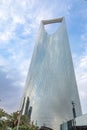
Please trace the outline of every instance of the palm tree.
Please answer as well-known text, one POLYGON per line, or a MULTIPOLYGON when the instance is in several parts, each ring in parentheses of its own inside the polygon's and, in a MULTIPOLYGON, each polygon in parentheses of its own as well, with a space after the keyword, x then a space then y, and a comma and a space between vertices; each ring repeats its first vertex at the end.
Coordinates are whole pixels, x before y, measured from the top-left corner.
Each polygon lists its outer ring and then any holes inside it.
MULTIPOLYGON (((10 127, 11 128, 14 130, 16 130, 18 122, 19 115, 18 111, 16 112, 14 112, 11 114, 6 113, 3 109, 0 109, 0 130, 6 130, 10 127), (6 120, 2 120, 4 119, 1 117, 6 117, 6 120)), ((35 130, 35 126, 33 125, 34 126, 30 125, 30 123, 29 119, 26 115, 22 115, 20 121, 19 130, 35 130)))
POLYGON ((10 115, 6 113, 3 109, 0 108, 0 130, 6 130, 7 126, 8 128, 8 123, 9 117, 10 115))
MULTIPOLYGON (((11 119, 10 117, 11 121, 11 126, 12 128, 16 127, 18 123, 19 114, 18 110, 17 112, 13 112, 11 115, 11 119)), ((27 116, 23 115, 22 114, 20 121, 20 126, 24 125, 24 126, 28 128, 29 126, 30 128, 29 119, 27 116)))

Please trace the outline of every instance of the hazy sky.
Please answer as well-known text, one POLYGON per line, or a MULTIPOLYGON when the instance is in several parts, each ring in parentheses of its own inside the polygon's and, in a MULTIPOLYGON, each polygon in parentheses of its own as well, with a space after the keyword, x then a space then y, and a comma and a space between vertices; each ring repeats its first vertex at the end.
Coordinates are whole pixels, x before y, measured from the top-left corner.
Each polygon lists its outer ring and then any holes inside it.
MULTIPOLYGON (((25 83, 28 70, 33 50, 35 43, 35 41, 39 27, 40 22, 43 18, 44 19, 56 18, 64 16, 66 21, 68 34, 74 65, 79 92, 80 96, 83 113, 87 113, 87 1, 85 0, 0 0, 0 99, 2 100, 0 103, 0 107, 3 107, 6 111, 11 112, 18 110, 20 105, 20 101, 23 94, 24 85, 25 83)), ((48 31, 53 29, 54 32, 56 27, 57 28, 56 24, 55 27, 48 27, 48 31)))

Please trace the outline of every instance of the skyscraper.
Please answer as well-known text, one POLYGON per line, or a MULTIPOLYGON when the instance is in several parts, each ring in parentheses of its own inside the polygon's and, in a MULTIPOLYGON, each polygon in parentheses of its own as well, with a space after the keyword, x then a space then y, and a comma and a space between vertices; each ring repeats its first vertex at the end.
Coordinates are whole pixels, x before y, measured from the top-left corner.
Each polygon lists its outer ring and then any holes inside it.
POLYGON ((63 121, 72 119, 73 117, 72 106, 72 102, 76 103, 75 110, 77 116, 81 115, 81 108, 77 88, 74 70, 72 60, 69 44, 66 27, 64 18, 57 18, 59 19, 47 20, 42 20, 41 22, 37 40, 35 46, 28 74, 25 87, 24 97, 26 101, 24 107, 23 112, 25 112, 25 108, 27 100, 27 97, 29 97, 30 101, 29 105, 33 107, 32 108, 31 120, 37 121, 37 125, 40 126, 44 125, 48 127, 52 128, 56 130, 60 127, 59 126, 63 121), (58 28, 56 32, 50 35, 46 32, 45 27, 43 27, 47 24, 56 23, 61 21, 61 24, 59 28, 58 28))

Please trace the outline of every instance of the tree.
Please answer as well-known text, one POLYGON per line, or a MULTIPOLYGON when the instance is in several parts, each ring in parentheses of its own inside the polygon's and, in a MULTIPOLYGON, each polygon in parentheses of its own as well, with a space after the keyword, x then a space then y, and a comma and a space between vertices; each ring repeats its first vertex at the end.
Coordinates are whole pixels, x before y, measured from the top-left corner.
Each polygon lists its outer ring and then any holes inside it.
POLYGON ((9 119, 10 115, 6 113, 3 109, 0 108, 0 130, 6 130, 8 126, 9 122, 9 119))
POLYGON ((5 117, 9 118, 7 117, 9 117, 9 113, 8 115, 4 110, 0 108, 0 118, 5 117))
MULTIPOLYGON (((18 111, 16 112, 14 112, 11 114, 6 113, 3 109, 0 109, 0 130, 8 130, 9 127, 13 129, 14 130, 16 130, 18 122, 19 115, 18 111), (6 120, 3 120, 5 119, 1 117, 6 117, 6 120)), ((30 125, 30 123, 29 119, 26 115, 22 115, 20 120, 19 129, 20 130, 34 130, 37 128, 33 125, 30 125)))

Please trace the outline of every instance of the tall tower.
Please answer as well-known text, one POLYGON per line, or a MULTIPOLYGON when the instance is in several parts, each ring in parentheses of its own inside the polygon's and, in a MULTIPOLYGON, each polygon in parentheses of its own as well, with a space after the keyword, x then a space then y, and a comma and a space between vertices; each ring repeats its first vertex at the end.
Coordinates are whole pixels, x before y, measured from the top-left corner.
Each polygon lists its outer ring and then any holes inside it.
POLYGON ((72 60, 69 44, 66 27, 64 18, 57 18, 59 19, 47 20, 42 20, 40 26, 38 37, 35 46, 30 66, 26 82, 25 88, 24 97, 28 97, 29 95, 30 102, 30 106, 32 106, 32 109, 31 120, 37 121, 37 125, 41 126, 44 124, 48 127, 52 128, 56 130, 60 127, 59 126, 63 121, 72 119, 73 118, 72 105, 72 100, 76 105, 75 110, 77 116, 81 115, 81 109, 79 97, 76 82, 74 70, 72 60), (47 33, 44 27, 47 24, 58 23, 56 22, 61 22, 61 24, 59 28, 58 28, 56 32, 50 35, 47 33))

